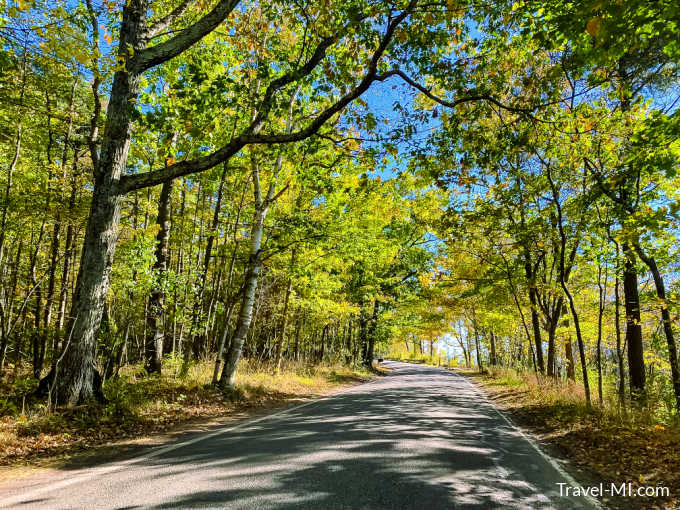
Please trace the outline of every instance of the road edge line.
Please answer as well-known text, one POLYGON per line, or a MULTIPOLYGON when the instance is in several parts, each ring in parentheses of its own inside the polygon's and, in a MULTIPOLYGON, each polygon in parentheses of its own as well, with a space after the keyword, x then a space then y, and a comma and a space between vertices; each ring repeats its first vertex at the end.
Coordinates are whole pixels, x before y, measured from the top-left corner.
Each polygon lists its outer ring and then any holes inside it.
POLYGON ((0 508, 5 508, 25 502, 47 492, 57 490, 107 474, 137 463, 160 456, 165 453, 188 446, 219 435, 235 431, 239 429, 313 404, 324 401, 345 393, 351 390, 371 383, 375 379, 370 379, 361 383, 347 387, 331 394, 283 409, 270 414, 266 414, 256 418, 248 419, 228 428, 205 433, 194 438, 170 445, 153 447, 149 452, 126 460, 115 462, 107 466, 95 467, 80 475, 30 490, 28 493, 14 495, 0 501, 0 508))
MULTIPOLYGON (((534 439, 502 412, 496 406, 483 391, 483 390, 463 375, 444 369, 449 373, 462 378, 473 388, 478 395, 482 397, 497 414, 509 425, 521 435, 543 459, 547 461, 570 485, 582 488, 582 485, 560 465, 558 461, 551 456, 544 452, 534 439)), ((600 510, 604 509, 601 502, 589 494, 582 496, 596 508, 600 510)))

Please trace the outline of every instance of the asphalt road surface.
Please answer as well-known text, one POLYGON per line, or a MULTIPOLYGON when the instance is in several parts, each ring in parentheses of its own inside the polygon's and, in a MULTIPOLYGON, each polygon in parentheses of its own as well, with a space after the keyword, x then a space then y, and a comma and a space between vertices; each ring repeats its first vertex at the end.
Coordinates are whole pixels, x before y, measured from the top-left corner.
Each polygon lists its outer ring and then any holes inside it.
POLYGON ((67 477, 17 493, 4 493, 0 508, 43 509, 165 509, 177 508, 284 509, 498 509, 564 509, 593 508, 594 502, 560 496, 558 483, 574 484, 555 462, 541 453, 521 432, 510 424, 465 378, 442 369, 394 362, 385 362, 394 372, 330 397, 164 447, 136 459, 69 472, 67 477))

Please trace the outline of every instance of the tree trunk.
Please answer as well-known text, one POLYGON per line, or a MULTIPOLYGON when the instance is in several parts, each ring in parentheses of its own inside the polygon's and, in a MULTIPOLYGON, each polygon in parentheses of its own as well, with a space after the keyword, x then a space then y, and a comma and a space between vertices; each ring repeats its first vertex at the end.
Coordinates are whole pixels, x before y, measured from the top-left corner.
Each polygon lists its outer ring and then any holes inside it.
POLYGON ((483 364, 481 356, 480 347, 479 330, 476 319, 474 317, 474 308, 473 311, 473 325, 475 341, 475 345, 477 362, 479 372, 481 373, 484 371, 483 364))
POLYGON ((596 360, 598 377, 598 402, 601 408, 603 405, 603 392, 602 369, 602 325, 605 305, 607 278, 607 273, 605 272, 604 278, 605 276, 604 287, 601 282, 602 269, 599 257, 598 258, 598 273, 597 280, 599 301, 598 302, 597 340, 596 360))
POLYGON ((565 317, 563 325, 567 330, 565 342, 566 371, 567 380, 575 381, 575 367, 572 344, 571 340, 571 336, 568 330, 569 326, 569 319, 567 313, 566 307, 564 307, 564 313, 565 317))
MULTIPOLYGON (((282 356, 284 342, 285 342, 288 319, 288 312, 289 300, 292 289, 292 277, 289 275, 284 298, 284 302, 282 316, 282 320, 279 338, 276 346, 275 361, 274 365, 276 374, 280 371, 280 367, 282 356)), ((293 271, 295 264, 296 251, 294 248, 291 253, 289 272, 293 271)))
POLYGON ((274 178, 270 185, 267 197, 263 200, 261 196, 258 166, 256 162, 253 172, 253 183, 255 199, 255 208, 251 233, 251 238, 248 261, 240 309, 235 331, 229 348, 220 379, 219 384, 222 388, 234 390, 235 384, 235 376, 237 367, 251 322, 254 303, 262 261, 261 256, 262 237, 264 229, 264 224, 269 204, 274 194, 274 178))
POLYGON ((546 174, 549 181, 553 196, 553 200, 557 213, 557 222, 560 239, 560 253, 559 276, 560 283, 564 293, 566 295, 574 322, 574 326, 576 334, 583 379, 584 390, 585 394, 587 407, 591 408, 591 398, 584 344, 581 331, 579 317, 575 305, 573 297, 566 283, 565 257, 566 245, 566 235, 564 231, 562 209, 557 189, 550 172, 549 165, 546 169, 546 174))
POLYGON ((645 377, 643 346, 638 288, 637 273, 635 267, 635 255, 625 242, 622 246, 624 254, 624 269, 623 273, 624 301, 626 316, 626 340, 628 351, 628 359, 631 399, 639 405, 645 402, 645 377))
POLYGON ((529 293, 531 308, 531 319, 534 336, 534 344, 538 368, 539 372, 544 373, 545 371, 542 343, 540 328, 540 322, 537 307, 536 289, 530 288, 529 293))
MULTIPOLYGON (((96 371, 97 336, 109 287, 109 280, 119 225, 122 197, 117 188, 127 160, 131 138, 130 102, 136 100, 139 89, 140 73, 127 68, 115 72, 106 115, 106 126, 99 154, 94 153, 94 186, 70 318, 69 334, 59 366, 54 366, 42 385, 51 387, 53 396, 59 403, 80 403, 88 401, 95 397, 103 401, 101 390, 101 378, 96 371)), ((125 62, 129 62, 130 48, 135 52, 144 49, 140 36, 146 28, 146 9, 143 2, 131 0, 124 9, 120 32, 119 55, 125 62)))
POLYGON ((668 307, 664 281, 659 271, 655 258, 645 253, 638 244, 635 248, 642 261, 646 264, 652 274, 657 295, 661 303, 661 313, 663 329, 667 344, 669 356, 669 363, 671 370, 671 376, 674 392, 676 406, 676 410, 680 411, 680 375, 678 367, 677 351, 672 328, 672 321, 668 307))
POLYGON ((561 295, 556 301, 554 301, 552 307, 545 316, 546 320, 548 323, 548 348, 547 371, 547 375, 554 378, 557 377, 556 370, 555 344, 556 340, 556 330, 558 326, 563 305, 563 299, 561 295))
POLYGON ((365 303, 360 303, 359 326, 359 338, 361 349, 361 356, 362 364, 366 364, 366 361, 368 357, 368 333, 367 329, 368 323, 368 319, 364 304, 365 303))
POLYGON ((540 322, 538 312, 537 292, 536 288, 535 275, 530 262, 528 253, 525 253, 525 273, 529 287, 529 296, 531 307, 531 319, 534 337, 534 344, 538 369, 541 373, 545 372, 540 326, 540 322))
POLYGON ((238 294, 230 295, 234 272, 235 263, 239 244, 237 236, 240 223, 240 219, 250 180, 246 179, 242 190, 239 204, 233 226, 232 233, 232 237, 233 247, 229 266, 225 292, 228 293, 226 301, 227 311, 224 323, 224 329, 219 342, 213 375, 213 383, 217 383, 220 367, 223 360, 228 335, 230 331, 229 325, 236 302, 238 298, 238 294))
POLYGON ((492 330, 490 333, 490 344, 491 352, 490 357, 491 355, 490 364, 493 366, 497 366, 496 343, 495 333, 492 330))
POLYGON ((145 364, 148 374, 160 374, 162 369, 163 346, 165 333, 164 318, 165 284, 168 254, 168 248, 170 233, 170 215, 173 181, 167 181, 162 186, 158 205, 157 224, 159 228, 156 237, 155 261, 153 267, 153 272, 156 282, 149 299, 145 345, 145 364))
MULTIPOLYGON (((625 408, 625 376, 623 356, 623 351, 621 343, 620 312, 619 278, 617 272, 615 280, 615 323, 616 345, 619 376, 618 387, 618 393, 619 403, 624 410, 625 408)), ((619 248, 617 244, 617 262, 619 259, 619 248)))
POLYGON ((328 335, 329 328, 329 324, 326 324, 322 329, 320 346, 318 358, 319 363, 323 362, 324 356, 325 358, 326 343, 328 335))

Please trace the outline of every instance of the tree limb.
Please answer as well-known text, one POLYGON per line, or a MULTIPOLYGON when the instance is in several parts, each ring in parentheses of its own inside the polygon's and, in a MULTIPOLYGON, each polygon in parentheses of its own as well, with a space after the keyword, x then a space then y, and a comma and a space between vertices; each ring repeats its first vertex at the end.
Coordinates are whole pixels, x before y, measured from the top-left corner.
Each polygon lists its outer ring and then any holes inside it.
POLYGON ((167 180, 207 170, 239 152, 245 145, 256 144, 275 144, 301 141, 315 134, 328 120, 341 111, 350 103, 359 97, 376 81, 383 81, 395 74, 390 72, 381 75, 377 73, 378 64, 393 37, 396 28, 410 13, 418 1, 412 0, 408 7, 390 22, 372 58, 366 74, 357 86, 319 114, 308 126, 298 131, 281 134, 259 134, 261 129, 272 106, 273 98, 276 92, 287 85, 293 83, 310 74, 326 56, 326 50, 337 40, 337 36, 323 39, 317 47, 313 55, 305 65, 286 74, 270 83, 258 108, 258 113, 249 126, 238 136, 226 145, 211 154, 190 160, 185 160, 152 172, 122 176, 118 186, 118 193, 122 194, 135 190, 163 183, 167 180))
POLYGON ((211 11, 196 22, 168 40, 147 48, 136 54, 132 60, 132 67, 139 73, 146 71, 179 55, 218 27, 229 15, 236 6, 240 0, 221 0, 211 11))
POLYGON ((168 14, 157 21, 149 27, 145 34, 145 39, 148 41, 152 39, 169 28, 172 23, 182 16, 193 2, 192 0, 185 0, 168 14))

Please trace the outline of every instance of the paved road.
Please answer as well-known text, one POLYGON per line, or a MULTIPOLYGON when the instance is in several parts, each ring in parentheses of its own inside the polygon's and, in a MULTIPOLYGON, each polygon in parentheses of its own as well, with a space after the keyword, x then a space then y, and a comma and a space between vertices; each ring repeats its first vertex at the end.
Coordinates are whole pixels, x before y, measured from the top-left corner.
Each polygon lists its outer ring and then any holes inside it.
POLYGON ((564 509, 591 508, 585 501, 559 496, 558 482, 570 483, 563 474, 489 404, 464 377, 439 369, 388 361, 393 373, 342 393, 199 438, 181 446, 171 444, 136 460, 72 472, 62 481, 2 498, 0 506, 27 509, 161 509, 177 508, 282 509, 439 509, 468 508, 564 509))

